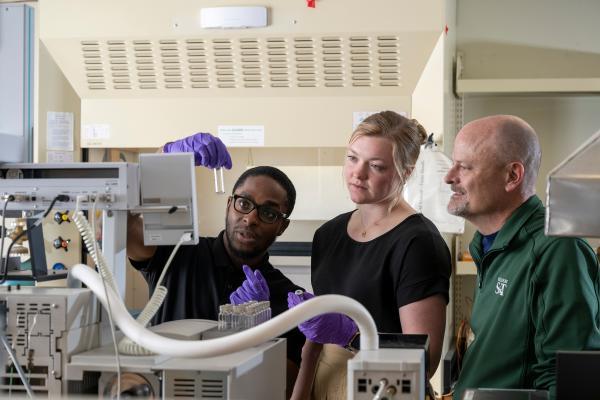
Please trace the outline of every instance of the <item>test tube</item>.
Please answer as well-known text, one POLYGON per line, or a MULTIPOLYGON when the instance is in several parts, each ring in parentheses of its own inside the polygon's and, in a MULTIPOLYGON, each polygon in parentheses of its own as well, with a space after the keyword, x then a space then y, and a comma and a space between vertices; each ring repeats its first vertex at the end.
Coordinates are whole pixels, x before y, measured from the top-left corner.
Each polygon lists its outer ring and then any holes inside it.
POLYGON ((240 305, 232 305, 231 325, 231 329, 236 329, 238 325, 238 317, 240 305))
POLYGON ((260 323, 266 322, 267 321, 268 313, 267 315, 268 306, 265 301, 261 303, 260 318, 260 323))
POLYGON ((245 316, 244 314, 245 320, 245 329, 252 328, 254 325, 253 320, 254 306, 255 305, 251 304, 246 308, 245 316))
POLYGON ((244 308, 242 313, 241 316, 241 328, 245 330, 249 328, 250 326, 249 316, 251 311, 251 306, 250 302, 248 302, 244 304, 244 308))
POLYGON ((262 302, 261 304, 260 319, 261 323, 267 321, 267 310, 268 306, 267 306, 266 302, 262 302))
POLYGON ((222 167, 218 167, 220 168, 213 169, 214 176, 215 192, 216 193, 220 194, 224 194, 225 192, 223 169, 222 167), (220 187, 219 184, 219 180, 217 175, 217 171, 219 171, 220 179, 220 187))
POLYGON ((254 301, 249 305, 247 316, 248 328, 251 328, 257 325, 257 317, 258 303, 254 301))
POLYGON ((218 329, 221 330, 226 330, 230 328, 231 322, 231 318, 232 308, 231 304, 224 304, 219 307, 218 325, 218 329))
POLYGON ((218 329, 221 330, 223 326, 223 321, 224 317, 223 313, 224 309, 224 305, 220 305, 219 307, 218 322, 218 329))
POLYGON ((221 330, 222 328, 224 316, 223 313, 223 305, 221 305, 220 307, 219 305, 218 323, 218 329, 221 330))
POLYGON ((270 302, 268 301, 263 301, 262 303, 261 301, 262 307, 262 309, 261 314, 262 314, 261 318, 262 322, 265 322, 271 319, 271 313, 270 302))

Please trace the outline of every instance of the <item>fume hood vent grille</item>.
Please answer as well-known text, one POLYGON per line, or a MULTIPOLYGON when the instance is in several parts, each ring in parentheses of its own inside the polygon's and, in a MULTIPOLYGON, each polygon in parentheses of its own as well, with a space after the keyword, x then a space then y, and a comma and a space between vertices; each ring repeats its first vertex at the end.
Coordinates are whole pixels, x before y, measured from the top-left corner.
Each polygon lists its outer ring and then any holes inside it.
POLYGON ((185 43, 186 52, 189 74, 190 87, 196 89, 204 89, 209 88, 207 45, 204 39, 188 39, 185 43))
POLYGON ((324 85, 326 87, 344 87, 344 47, 344 40, 340 37, 323 37, 321 40, 322 66, 324 85))
POLYGON ((317 56, 315 47, 314 39, 309 37, 304 37, 300 38, 294 38, 295 71, 296 85, 298 87, 317 87, 317 56))
POLYGON ((123 40, 112 40, 107 42, 108 58, 110 66, 110 74, 112 83, 114 89, 131 89, 131 77, 129 67, 130 63, 128 57, 126 42, 123 40))
POLYGON ((237 88, 238 84, 236 77, 235 69, 234 48, 233 39, 213 39, 211 45, 214 64, 214 72, 216 80, 216 87, 223 89, 237 88))
POLYGON ((400 55, 400 44, 398 38, 394 36, 379 36, 377 39, 377 69, 379 81, 381 86, 399 86, 401 83, 401 74, 400 68, 401 64, 400 55))
POLYGON ((371 52, 371 38, 364 36, 349 38, 350 45, 350 70, 352 85, 356 87, 369 87, 373 85, 373 60, 371 52))
POLYGON ((183 89, 182 61, 179 46, 179 42, 176 40, 159 40, 159 46, 160 54, 159 52, 162 79, 164 88, 169 89, 183 89))
POLYGON ((381 36, 334 36, 215 38, 111 40, 102 41, 92 40, 81 41, 82 69, 89 90, 109 90, 214 89, 218 90, 237 89, 324 88, 397 87, 402 86, 401 41, 396 35, 381 36))
POLYGON ((239 48, 240 60, 239 64, 241 68, 240 77, 243 83, 243 87, 248 88, 262 88, 264 85, 264 80, 261 59, 261 42, 256 38, 246 38, 240 39, 239 48))
POLYGON ((135 63, 134 70, 135 78, 140 89, 158 89, 157 73, 154 61, 154 53, 153 51, 152 42, 148 40, 137 40, 133 42, 133 51, 135 63))
POLYGON ((106 85, 104 68, 102 60, 102 54, 100 45, 98 41, 82 41, 83 62, 87 83, 89 89, 106 89, 106 85))
POLYGON ((281 37, 282 38, 268 38, 266 41, 266 52, 267 54, 266 63, 268 70, 270 86, 274 88, 285 88, 291 86, 290 70, 291 60, 288 49, 289 47, 287 40, 281 37))

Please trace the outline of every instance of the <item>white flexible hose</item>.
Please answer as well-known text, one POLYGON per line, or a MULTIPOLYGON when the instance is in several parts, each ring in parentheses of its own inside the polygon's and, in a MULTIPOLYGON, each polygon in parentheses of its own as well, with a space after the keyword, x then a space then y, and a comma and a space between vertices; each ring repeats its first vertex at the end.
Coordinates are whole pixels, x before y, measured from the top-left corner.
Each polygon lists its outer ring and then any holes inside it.
MULTIPOLYGON (((317 315, 334 312, 345 314, 354 320, 361 332, 360 339, 361 350, 378 350, 378 338, 375 323, 365 307, 355 300, 344 296, 336 295, 324 295, 308 300, 268 321, 255 327, 226 337, 207 340, 180 340, 163 337, 147 329, 133 319, 116 293, 112 288, 108 288, 108 293, 114 318, 121 331, 134 342, 157 354, 176 357, 191 358, 198 358, 212 357, 236 352, 262 343, 271 338, 276 337, 295 327, 300 323, 317 315)), ((104 294, 101 278, 97 273, 85 265, 77 264, 70 269, 70 274, 84 283, 90 288, 106 308, 107 300, 104 294)))

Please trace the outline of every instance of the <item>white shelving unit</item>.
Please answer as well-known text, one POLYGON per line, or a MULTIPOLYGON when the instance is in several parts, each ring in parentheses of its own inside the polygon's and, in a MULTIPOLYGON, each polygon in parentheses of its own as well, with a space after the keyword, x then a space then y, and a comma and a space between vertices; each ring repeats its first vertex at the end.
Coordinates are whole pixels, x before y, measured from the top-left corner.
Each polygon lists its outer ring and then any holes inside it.
POLYGON ((589 94, 600 94, 600 78, 557 78, 547 79, 543 78, 537 79, 469 79, 459 78, 456 82, 456 92, 459 94, 484 94, 488 95, 499 94, 548 94, 552 93, 589 94))
POLYGON ((475 263, 472 261, 456 261, 456 275, 473 275, 473 276, 477 274, 475 263))

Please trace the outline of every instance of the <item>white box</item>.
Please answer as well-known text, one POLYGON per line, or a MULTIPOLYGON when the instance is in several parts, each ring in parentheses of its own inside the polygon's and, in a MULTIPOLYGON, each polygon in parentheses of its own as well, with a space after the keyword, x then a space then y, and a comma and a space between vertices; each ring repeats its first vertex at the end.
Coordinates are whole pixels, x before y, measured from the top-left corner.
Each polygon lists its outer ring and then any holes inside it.
POLYGON ((267 8, 262 6, 252 6, 248 7, 220 7, 202 8, 200 12, 200 23, 202 28, 254 28, 267 26, 267 8))

